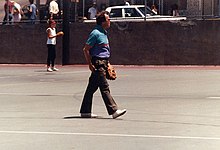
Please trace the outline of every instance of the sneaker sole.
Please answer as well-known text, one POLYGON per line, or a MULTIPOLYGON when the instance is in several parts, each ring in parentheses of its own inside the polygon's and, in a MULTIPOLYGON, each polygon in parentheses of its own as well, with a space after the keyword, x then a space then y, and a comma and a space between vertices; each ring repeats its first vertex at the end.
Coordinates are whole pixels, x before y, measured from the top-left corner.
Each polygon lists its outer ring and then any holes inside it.
POLYGON ((123 115, 127 112, 127 110, 122 113, 115 117, 112 118, 115 119, 123 115))
POLYGON ((79 116, 82 118, 98 118, 98 115, 93 115, 95 116, 79 116))

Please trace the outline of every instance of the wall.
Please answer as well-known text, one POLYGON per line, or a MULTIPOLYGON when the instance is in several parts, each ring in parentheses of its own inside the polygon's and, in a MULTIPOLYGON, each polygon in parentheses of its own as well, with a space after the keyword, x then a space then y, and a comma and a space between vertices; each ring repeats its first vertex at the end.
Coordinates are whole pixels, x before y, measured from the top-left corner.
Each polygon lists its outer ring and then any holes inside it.
MULTIPOLYGON (((0 42, 1 40, 0 49, 0 63, 45 63, 46 61, 47 54, 46 39, 47 38, 46 31, 46 24, 44 25, 28 25, 23 24, 19 25, 4 25, 0 26, 0 42)), ((61 51, 62 49, 61 44, 62 46, 62 41, 58 40, 57 51, 58 58, 57 61, 60 62, 61 51)))
MULTIPOLYGON (((133 22, 127 23, 112 23, 111 27, 108 31, 112 55, 111 60, 112 64, 137 65, 220 65, 220 45, 219 47, 220 36, 219 32, 220 21, 185 21, 181 22, 147 22, 137 23, 133 22)), ((0 26, 0 39, 1 43, 0 48, 0 63, 46 63, 47 52, 46 41, 46 24, 40 24, 32 26, 30 25, 10 26, 0 26)), ((95 24, 76 23, 70 25, 70 51, 69 64, 84 64, 85 60, 83 54, 82 49, 89 33, 95 24)), ((60 64, 62 63, 62 38, 57 38, 57 57, 56 62, 60 64)), ((60 30, 62 26, 58 25, 58 30, 60 30)))

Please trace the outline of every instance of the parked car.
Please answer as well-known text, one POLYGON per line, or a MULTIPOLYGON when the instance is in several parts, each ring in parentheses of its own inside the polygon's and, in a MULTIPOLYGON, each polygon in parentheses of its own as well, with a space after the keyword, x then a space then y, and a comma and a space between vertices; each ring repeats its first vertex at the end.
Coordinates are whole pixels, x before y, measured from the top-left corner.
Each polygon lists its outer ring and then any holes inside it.
POLYGON ((121 20, 126 21, 139 21, 143 20, 150 21, 173 21, 186 20, 186 17, 176 16, 172 16, 158 15, 153 12, 149 7, 146 7, 146 10, 144 5, 129 5, 127 6, 115 6, 106 8, 106 10, 107 12, 108 10, 111 21, 117 21, 121 20), (146 15, 145 14, 146 11, 146 15), (145 18, 146 17, 146 20, 145 18))

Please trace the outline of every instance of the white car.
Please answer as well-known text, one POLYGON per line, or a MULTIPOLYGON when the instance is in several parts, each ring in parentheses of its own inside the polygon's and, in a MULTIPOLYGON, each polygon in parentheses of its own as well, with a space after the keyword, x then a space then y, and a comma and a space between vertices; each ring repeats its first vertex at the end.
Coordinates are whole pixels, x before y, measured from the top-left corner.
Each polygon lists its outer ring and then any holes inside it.
POLYGON ((128 5, 124 6, 117 6, 109 7, 105 10, 109 12, 109 14, 111 21, 173 21, 186 20, 186 17, 182 17, 178 16, 177 17, 171 16, 158 15, 153 12, 149 7, 146 7, 146 10, 144 5, 128 5), (146 11, 146 15, 145 14, 146 11), (146 20, 145 18, 146 17, 146 20))

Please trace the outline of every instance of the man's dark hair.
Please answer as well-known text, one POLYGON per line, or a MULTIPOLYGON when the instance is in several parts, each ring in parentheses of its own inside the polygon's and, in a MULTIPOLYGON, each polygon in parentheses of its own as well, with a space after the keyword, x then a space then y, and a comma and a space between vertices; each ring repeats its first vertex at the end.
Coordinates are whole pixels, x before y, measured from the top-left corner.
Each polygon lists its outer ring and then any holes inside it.
POLYGON ((103 24, 101 23, 106 21, 105 15, 109 15, 109 12, 107 11, 103 11, 101 12, 97 15, 96 20, 97 25, 101 25, 103 24))
POLYGON ((34 0, 29 0, 30 4, 33 4, 34 2, 34 0))

